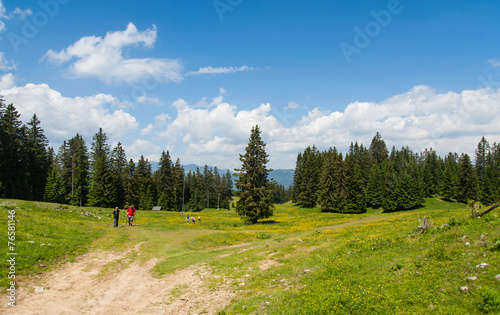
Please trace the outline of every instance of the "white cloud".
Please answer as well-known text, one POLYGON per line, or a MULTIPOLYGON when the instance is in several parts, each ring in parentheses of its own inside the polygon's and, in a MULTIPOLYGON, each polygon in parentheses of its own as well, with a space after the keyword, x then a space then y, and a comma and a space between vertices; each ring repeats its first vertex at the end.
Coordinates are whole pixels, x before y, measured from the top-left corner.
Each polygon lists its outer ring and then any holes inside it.
POLYGON ((494 67, 500 67, 500 60, 498 59, 491 59, 487 62, 494 67))
POLYGON ((149 125, 141 130, 141 136, 143 136, 143 137, 147 135, 151 134, 154 128, 153 124, 149 124, 149 125))
POLYGON ((0 79, 0 93, 8 104, 12 102, 21 115, 21 119, 26 122, 36 113, 39 118, 47 136, 53 145, 69 139, 77 133, 84 135, 87 139, 91 139, 100 126, 111 139, 119 139, 125 135, 137 129, 138 125, 136 118, 121 109, 115 110, 110 109, 118 100, 110 94, 99 94, 91 96, 77 97, 72 98, 63 96, 57 91, 52 89, 46 84, 34 84, 16 85, 11 74, 7 74, 0 79), (124 124, 128 128, 123 128, 124 124))
POLYGON ((129 146, 124 145, 125 150, 128 158, 132 158, 136 162, 138 161, 141 155, 146 159, 150 161, 157 161, 159 160, 162 148, 149 140, 137 139, 129 146))
POLYGON ((131 46, 143 46, 147 48, 153 48, 157 38, 156 27, 139 32, 133 23, 129 23, 125 31, 108 32, 104 38, 93 36, 84 37, 68 47, 58 52, 49 50, 42 59, 55 65, 61 65, 71 61, 68 71, 72 76, 85 78, 94 77, 108 83, 132 83, 147 79, 152 79, 159 83, 182 80, 182 65, 179 60, 146 58, 141 59, 124 57, 124 48, 131 46))
POLYGON ((259 124, 270 158, 270 166, 274 168, 293 168, 297 153, 314 144, 322 150, 334 145, 341 151, 347 151, 351 142, 358 141, 368 146, 377 131, 381 133, 389 148, 394 144, 397 148, 408 145, 414 151, 432 147, 442 156, 450 152, 465 153, 473 153, 478 141, 484 135, 492 142, 500 142, 500 90, 485 89, 440 93, 427 86, 416 86, 408 92, 396 95, 381 102, 355 102, 347 105, 343 111, 327 111, 317 108, 313 109, 289 126, 283 123, 274 115, 270 104, 263 104, 252 110, 239 110, 233 105, 221 101, 216 105, 206 108, 200 108, 189 104, 180 98, 171 105, 177 110, 177 116, 165 127, 157 129, 156 136, 169 147, 175 147, 177 152, 182 152, 182 163, 205 163, 229 168, 239 166, 238 153, 243 153, 252 127, 259 124))
POLYGON ((20 19, 24 19, 25 17, 33 14, 31 10, 32 9, 21 10, 23 9, 17 8, 9 14, 9 17, 13 18, 15 17, 19 17, 20 19))
POLYGON ((11 60, 7 60, 4 52, 0 52, 0 70, 5 71, 9 71, 15 69, 17 65, 11 60))
POLYGON ((249 71, 254 70, 254 69, 255 68, 244 65, 245 66, 237 67, 213 67, 209 66, 205 67, 200 67, 199 70, 190 72, 189 71, 188 75, 212 74, 232 73, 245 71, 249 71))
POLYGON ((0 0, 0 32, 2 32, 6 30, 6 28, 4 20, 7 20, 18 17, 23 20, 27 15, 31 15, 32 11, 30 9, 22 10, 19 8, 17 8, 9 14, 7 15, 6 9, 4 5, 2 0, 0 0))
POLYGON ((141 104, 150 104, 159 105, 163 105, 163 101, 157 98, 152 97, 148 97, 143 95, 137 98, 136 101, 137 102, 141 104))
POLYGON ((12 73, 8 73, 0 78, 0 91, 9 89, 15 86, 15 79, 13 74, 12 73))
POLYGON ((2 0, 0 0, 0 32, 4 31, 6 29, 5 24, 3 21, 4 19, 8 19, 8 17, 6 15, 6 10, 3 4, 2 0))

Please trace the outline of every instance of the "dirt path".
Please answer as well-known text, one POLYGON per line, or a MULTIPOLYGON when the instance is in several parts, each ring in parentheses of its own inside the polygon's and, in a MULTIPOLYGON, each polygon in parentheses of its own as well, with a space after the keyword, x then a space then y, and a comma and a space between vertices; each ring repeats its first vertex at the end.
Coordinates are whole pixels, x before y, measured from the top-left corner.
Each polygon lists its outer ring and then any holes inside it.
MULTIPOLYGON (((207 265, 202 264, 183 269, 159 279, 152 277, 150 271, 155 265, 158 259, 152 259, 141 263, 139 259, 134 259, 134 254, 132 250, 122 253, 95 251, 80 257, 77 262, 66 264, 54 271, 41 277, 18 289, 16 308, 2 309, 3 314, 143 314, 214 314, 230 303, 234 295, 229 289, 229 284, 223 283, 210 290, 206 282, 217 277, 211 271, 207 265)), ((140 256, 139 246, 133 249, 140 256)))

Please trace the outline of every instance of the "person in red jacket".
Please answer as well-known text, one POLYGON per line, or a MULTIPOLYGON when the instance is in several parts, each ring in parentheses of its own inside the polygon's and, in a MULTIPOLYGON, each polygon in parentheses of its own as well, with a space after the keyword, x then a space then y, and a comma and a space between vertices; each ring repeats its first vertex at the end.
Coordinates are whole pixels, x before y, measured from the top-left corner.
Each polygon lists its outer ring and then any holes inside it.
POLYGON ((133 224, 133 222, 135 214, 135 208, 132 206, 127 209, 127 213, 129 226, 132 226, 133 224))

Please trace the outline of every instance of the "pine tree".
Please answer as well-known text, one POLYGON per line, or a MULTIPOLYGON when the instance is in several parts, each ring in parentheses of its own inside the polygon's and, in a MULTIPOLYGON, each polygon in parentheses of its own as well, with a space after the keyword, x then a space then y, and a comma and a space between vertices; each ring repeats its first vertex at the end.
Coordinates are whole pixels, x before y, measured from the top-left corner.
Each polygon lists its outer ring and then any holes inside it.
POLYGON ((380 166, 384 160, 388 158, 388 151, 385 142, 379 132, 378 131, 372 140, 372 141, 370 145, 369 150, 370 155, 375 163, 380 166))
POLYGON ((116 186, 113 180, 113 174, 111 173, 110 158, 110 150, 109 145, 105 142, 109 139, 100 127, 99 130, 93 137, 91 156, 92 177, 90 190, 89 191, 89 205, 100 207, 114 207, 117 203, 117 197, 116 186))
POLYGON ((114 148, 111 154, 111 171, 117 197, 116 198, 116 204, 119 208, 123 208, 125 205, 126 194, 127 168, 127 161, 125 151, 119 141, 114 148))
POLYGON ((258 126, 252 128, 248 144, 244 155, 240 155, 240 160, 243 166, 239 169, 235 169, 238 178, 236 182, 236 188, 240 191, 239 198, 236 204, 236 210, 240 216, 247 222, 254 223, 261 219, 268 218, 273 215, 273 210, 274 206, 271 202, 271 195, 272 191, 270 187, 270 182, 268 178, 270 170, 267 169, 266 165, 268 161, 268 156, 265 151, 265 144, 262 140, 260 134, 261 132, 258 126))
POLYGON ((21 125, 20 116, 13 104, 5 106, 0 98, 0 128, 1 132, 0 136, 0 176, 2 183, 2 191, 0 191, 0 197, 22 199, 31 199, 31 192, 26 174, 26 139, 27 135, 26 128, 21 125))
POLYGON ((137 203, 134 203, 136 209, 146 209, 150 210, 151 200, 157 200, 157 193, 153 183, 151 165, 148 160, 141 156, 136 166, 134 173, 134 177, 132 183, 133 185, 132 189, 136 190, 137 198, 137 203))
POLYGON ((457 194, 457 163, 455 159, 450 154, 447 159, 445 163, 445 168, 443 176, 443 179, 441 187, 441 194, 444 199, 450 201, 456 198, 457 194))
POLYGON ((459 170, 457 192, 457 201, 461 202, 466 203, 470 200, 478 200, 478 184, 477 175, 471 163, 470 157, 466 154, 462 154, 459 161, 459 170))
POLYGON ((346 174, 346 196, 344 203, 345 207, 343 208, 341 212, 346 213, 362 213, 366 211, 366 205, 364 189, 363 178, 361 170, 354 157, 348 155, 345 160, 346 174))
POLYGON ((338 155, 336 148, 331 148, 324 154, 324 160, 321 172, 320 181, 319 201, 322 211, 328 211, 337 210, 334 208, 335 202, 335 192, 336 174, 336 170, 338 155))
POLYGON ((307 147, 302 156, 303 161, 302 164, 301 184, 298 187, 299 190, 297 202, 301 205, 305 207, 311 208, 315 206, 317 202, 320 175, 321 167, 321 158, 319 152, 314 145, 313 147, 307 147))
POLYGON ((48 171, 48 160, 47 149, 48 141, 43 132, 43 130, 40 126, 40 122, 35 113, 28 125, 31 127, 28 129, 27 140, 27 161, 26 159, 27 178, 30 188, 33 200, 42 200, 44 195, 48 171))

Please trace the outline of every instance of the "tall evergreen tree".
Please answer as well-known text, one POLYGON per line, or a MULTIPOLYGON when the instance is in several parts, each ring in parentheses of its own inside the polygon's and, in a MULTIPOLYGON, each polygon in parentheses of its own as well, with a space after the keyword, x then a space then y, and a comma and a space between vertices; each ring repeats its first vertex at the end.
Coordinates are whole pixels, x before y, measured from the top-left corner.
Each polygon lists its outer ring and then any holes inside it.
POLYGON ((116 195, 116 206, 123 208, 125 205, 126 196, 127 166, 128 166, 125 151, 120 142, 118 142, 114 148, 111 154, 111 171, 115 187, 116 195))
POLYGON ((311 208, 315 206, 317 202, 320 176, 321 168, 321 160, 320 153, 314 145, 313 147, 307 147, 302 156, 303 161, 301 168, 301 182, 298 187, 299 191, 298 198, 297 202, 302 206, 311 208))
POLYGON ((477 175, 472 165, 470 158, 467 154, 462 154, 459 161, 459 169, 457 191, 457 200, 460 202, 466 203, 470 200, 478 200, 478 184, 477 175))
POLYGON ((27 158, 26 162, 27 178, 33 200, 42 200, 44 195, 48 171, 48 158, 47 149, 48 141, 43 132, 43 130, 40 126, 40 122, 35 113, 28 124, 29 126, 27 137, 27 158))
POLYGON ((236 210, 241 217, 247 222, 254 223, 261 219, 267 218, 273 215, 273 210, 274 206, 271 202, 271 192, 272 194, 271 184, 268 178, 269 173, 271 170, 266 167, 268 161, 268 156, 265 150, 265 144, 260 135, 261 132, 258 126, 252 128, 248 144, 245 150, 245 154, 239 156, 243 166, 239 169, 235 169, 238 178, 236 182, 236 187, 239 191, 239 199, 236 204, 236 210))
POLYGON ((89 192, 89 205, 100 207, 114 207, 117 203, 117 197, 116 186, 113 180, 113 174, 111 173, 110 148, 107 143, 108 137, 100 127, 99 131, 93 136, 93 140, 91 152, 91 166, 92 170, 91 175, 91 186, 89 192))
POLYGON ((445 166, 441 188, 441 193, 442 197, 446 200, 451 200, 457 198, 457 184, 458 176, 457 171, 458 169, 456 160, 450 152, 446 160, 445 166))
POLYGON ((370 155, 375 163, 380 166, 384 160, 388 158, 388 151, 385 142, 382 138, 381 134, 378 131, 372 140, 372 141, 370 145, 369 150, 370 155))
POLYGON ((28 181, 26 177, 26 165, 25 161, 26 155, 26 128, 21 126, 20 115, 12 103, 6 106, 0 98, 0 127, 1 132, 0 136, 0 177, 2 182, 0 194, 0 197, 23 199, 31 199, 31 191, 28 185, 28 181))

